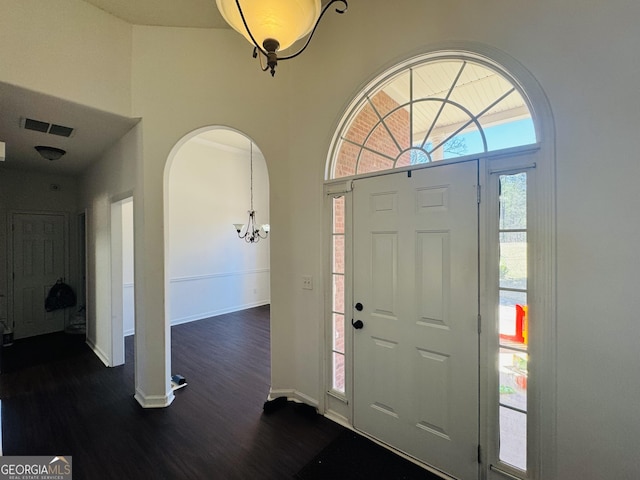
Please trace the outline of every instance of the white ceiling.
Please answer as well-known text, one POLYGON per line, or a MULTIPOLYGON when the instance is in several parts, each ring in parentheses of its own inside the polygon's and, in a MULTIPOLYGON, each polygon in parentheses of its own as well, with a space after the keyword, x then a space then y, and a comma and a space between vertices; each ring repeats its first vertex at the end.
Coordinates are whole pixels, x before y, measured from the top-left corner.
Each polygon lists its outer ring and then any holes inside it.
POLYGON ((6 143, 6 160, 0 163, 0 168, 22 169, 68 175, 77 175, 98 158, 136 124, 140 120, 120 116, 0 82, 0 140, 6 143), (73 134, 69 138, 21 128, 25 117, 36 120, 74 128, 73 134), (54 161, 44 160, 35 149, 38 144, 60 148, 67 152, 61 159, 54 161))

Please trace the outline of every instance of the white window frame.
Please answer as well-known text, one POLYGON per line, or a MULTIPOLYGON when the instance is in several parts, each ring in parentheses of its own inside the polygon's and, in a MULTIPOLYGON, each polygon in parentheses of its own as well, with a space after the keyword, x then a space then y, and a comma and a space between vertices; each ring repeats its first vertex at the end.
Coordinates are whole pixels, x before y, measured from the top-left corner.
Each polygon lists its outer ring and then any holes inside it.
POLYGON ((352 301, 352 190, 353 186, 351 180, 341 179, 324 185, 325 200, 324 231, 329 233, 325 238, 325 258, 330 259, 325 264, 325 310, 328 321, 324 322, 324 337, 326 348, 322 349, 326 354, 323 364, 326 372, 323 376, 322 391, 326 392, 325 401, 325 415, 337 422, 349 426, 353 417, 349 400, 352 396, 352 344, 353 338, 352 329, 348 328, 352 301), (345 247, 344 284, 345 354, 345 393, 339 392, 333 389, 333 271, 332 265, 333 259, 333 198, 343 197, 345 201, 345 247))
POLYGON ((485 270, 481 278, 481 314, 482 320, 481 345, 481 430, 483 438, 481 445, 485 448, 482 456, 484 477, 491 480, 510 479, 542 479, 540 460, 542 454, 540 441, 543 427, 541 423, 541 391, 548 388, 544 368, 549 359, 542 353, 550 350, 545 343, 545 299, 541 292, 545 287, 545 277, 540 267, 542 234, 539 207, 542 203, 538 167, 541 158, 541 150, 529 152, 524 151, 507 157, 487 158, 483 165, 484 196, 481 211, 481 269, 485 270), (529 364, 527 394, 527 471, 523 472, 499 460, 499 376, 497 366, 499 323, 498 315, 499 297, 498 281, 499 275, 499 194, 498 179, 500 175, 517 174, 527 172, 527 302, 529 310, 528 351, 529 364))

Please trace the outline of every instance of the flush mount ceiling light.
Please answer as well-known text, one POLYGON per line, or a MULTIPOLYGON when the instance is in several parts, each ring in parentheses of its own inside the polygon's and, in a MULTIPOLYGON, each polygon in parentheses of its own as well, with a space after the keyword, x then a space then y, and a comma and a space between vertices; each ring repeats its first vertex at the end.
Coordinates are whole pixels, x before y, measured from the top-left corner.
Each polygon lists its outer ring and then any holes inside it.
POLYGON ((59 148, 48 146, 35 146, 35 148, 42 157, 50 161, 59 160, 66 152, 65 150, 59 148))
POLYGON ((267 65, 262 68, 263 72, 269 70, 274 77, 278 60, 282 61, 294 58, 301 54, 308 46, 319 23, 325 13, 332 4, 337 3, 343 4, 345 8, 336 8, 337 13, 342 14, 347 10, 348 4, 346 0, 331 0, 322 9, 320 0, 242 0, 242 6, 240 0, 216 0, 217 7, 225 20, 231 27, 240 33, 254 46, 253 57, 260 55, 266 57, 267 65), (277 52, 286 49, 307 35, 306 41, 300 50, 290 55, 279 57, 277 52))

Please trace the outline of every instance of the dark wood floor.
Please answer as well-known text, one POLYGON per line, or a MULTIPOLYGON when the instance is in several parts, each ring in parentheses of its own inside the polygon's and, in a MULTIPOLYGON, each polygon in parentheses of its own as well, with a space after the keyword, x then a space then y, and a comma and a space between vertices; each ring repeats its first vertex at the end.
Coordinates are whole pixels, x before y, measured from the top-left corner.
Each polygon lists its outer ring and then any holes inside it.
POLYGON ((0 389, 3 451, 5 455, 73 455, 74 480, 130 479, 289 479, 341 432, 343 428, 322 417, 290 405, 269 415, 263 414, 262 407, 268 393, 270 379, 269 328, 269 310, 267 306, 172 327, 172 369, 187 378, 188 386, 176 392, 176 399, 168 409, 143 410, 133 398, 134 388, 133 347, 132 336, 126 339, 126 366, 107 368, 86 348, 70 358, 61 358, 0 375, 0 389))

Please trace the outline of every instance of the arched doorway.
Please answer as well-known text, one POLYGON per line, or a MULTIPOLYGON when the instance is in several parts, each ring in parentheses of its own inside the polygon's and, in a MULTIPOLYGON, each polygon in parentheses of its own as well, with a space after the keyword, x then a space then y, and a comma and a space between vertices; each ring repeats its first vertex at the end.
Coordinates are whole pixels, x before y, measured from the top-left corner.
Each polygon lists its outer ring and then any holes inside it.
POLYGON ((168 251, 167 261, 169 318, 172 324, 178 324, 266 304, 270 302, 269 277, 269 238, 252 245, 238 239, 233 224, 247 222, 252 194, 258 222, 269 223, 269 187, 266 163, 259 149, 247 136, 229 128, 211 127, 198 130, 174 154, 169 169, 166 210, 168 251), (251 192, 251 175, 253 175, 253 192, 251 192))

